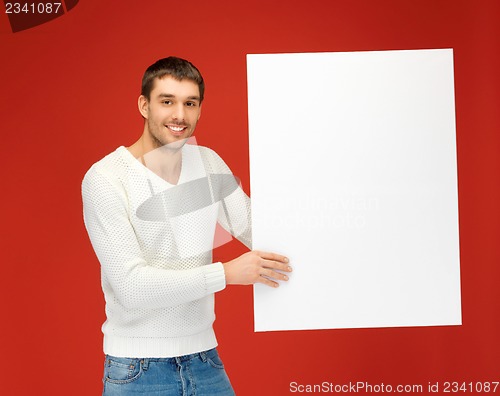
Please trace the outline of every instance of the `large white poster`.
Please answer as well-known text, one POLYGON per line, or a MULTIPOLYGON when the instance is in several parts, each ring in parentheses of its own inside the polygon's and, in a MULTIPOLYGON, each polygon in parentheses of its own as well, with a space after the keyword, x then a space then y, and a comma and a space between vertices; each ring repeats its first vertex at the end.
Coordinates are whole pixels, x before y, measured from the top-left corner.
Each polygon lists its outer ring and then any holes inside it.
POLYGON ((254 294, 256 331, 370 327, 461 325, 460 280, 453 63, 452 49, 436 50, 386 51, 339 53, 262 54, 247 55, 253 248, 282 253, 290 257, 294 271, 289 282, 275 289, 256 284, 254 294))

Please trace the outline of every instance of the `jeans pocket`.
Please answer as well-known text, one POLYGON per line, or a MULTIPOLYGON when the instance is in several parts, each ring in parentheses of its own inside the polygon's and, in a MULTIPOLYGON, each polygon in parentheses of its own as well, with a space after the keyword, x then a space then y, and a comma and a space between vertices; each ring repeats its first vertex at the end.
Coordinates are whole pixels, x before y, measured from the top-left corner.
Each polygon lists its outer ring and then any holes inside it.
POLYGON ((125 384, 133 382, 140 378, 143 372, 140 359, 134 358, 125 358, 115 357, 107 355, 105 360, 104 381, 116 384, 125 384))
POLYGON ((220 369, 224 369, 224 365, 218 354, 217 350, 216 349, 212 349, 206 352, 206 357, 208 362, 212 367, 220 369))

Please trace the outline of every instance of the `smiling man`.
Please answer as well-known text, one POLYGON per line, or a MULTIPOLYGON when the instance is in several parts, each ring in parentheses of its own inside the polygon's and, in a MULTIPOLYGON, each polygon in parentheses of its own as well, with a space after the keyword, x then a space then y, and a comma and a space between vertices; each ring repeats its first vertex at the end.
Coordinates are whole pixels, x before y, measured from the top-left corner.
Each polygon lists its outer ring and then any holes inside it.
POLYGON ((250 251, 226 263, 212 262, 212 250, 217 222, 250 248, 251 240, 249 199, 238 185, 224 161, 212 150, 192 144, 192 137, 200 116, 204 93, 204 81, 198 70, 189 62, 180 58, 170 57, 158 61, 149 67, 144 74, 138 106, 144 121, 144 129, 139 139, 129 147, 122 146, 93 165, 85 175, 82 185, 85 224, 92 244, 101 265, 102 286, 106 302, 106 320, 103 325, 105 362, 103 395, 230 395, 235 394, 216 350, 217 343, 213 329, 214 316, 214 294, 230 284, 253 284, 257 282, 273 287, 288 279, 286 273, 291 271, 286 257, 275 253, 250 251))

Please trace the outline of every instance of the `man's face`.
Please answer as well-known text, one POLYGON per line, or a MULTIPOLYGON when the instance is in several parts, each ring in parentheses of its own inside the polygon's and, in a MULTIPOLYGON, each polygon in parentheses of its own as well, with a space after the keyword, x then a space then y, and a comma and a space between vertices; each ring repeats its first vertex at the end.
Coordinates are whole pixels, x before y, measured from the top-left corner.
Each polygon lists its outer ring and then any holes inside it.
POLYGON ((177 80, 170 76, 166 76, 161 79, 156 79, 151 93, 149 102, 143 95, 139 99, 139 108, 146 121, 146 131, 151 143, 155 148, 178 142, 184 141, 193 134, 201 113, 201 108, 199 88, 195 82, 185 79, 181 81, 177 80))

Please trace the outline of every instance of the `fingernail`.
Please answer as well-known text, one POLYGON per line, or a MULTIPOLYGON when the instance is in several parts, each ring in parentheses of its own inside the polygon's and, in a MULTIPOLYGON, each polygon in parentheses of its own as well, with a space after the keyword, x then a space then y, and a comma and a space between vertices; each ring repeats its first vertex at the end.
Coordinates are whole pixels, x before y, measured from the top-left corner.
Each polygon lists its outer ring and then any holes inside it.
POLYGON ((288 276, 285 275, 284 278, 285 282, 286 281, 289 279, 288 276))
POLYGON ((277 284, 274 284, 275 289, 276 288, 279 287, 279 284, 275 283, 277 284))
POLYGON ((289 272, 292 272, 292 267, 288 266, 287 269, 289 272))
POLYGON ((289 261, 289 259, 285 257, 284 260, 285 263, 288 263, 289 261))

